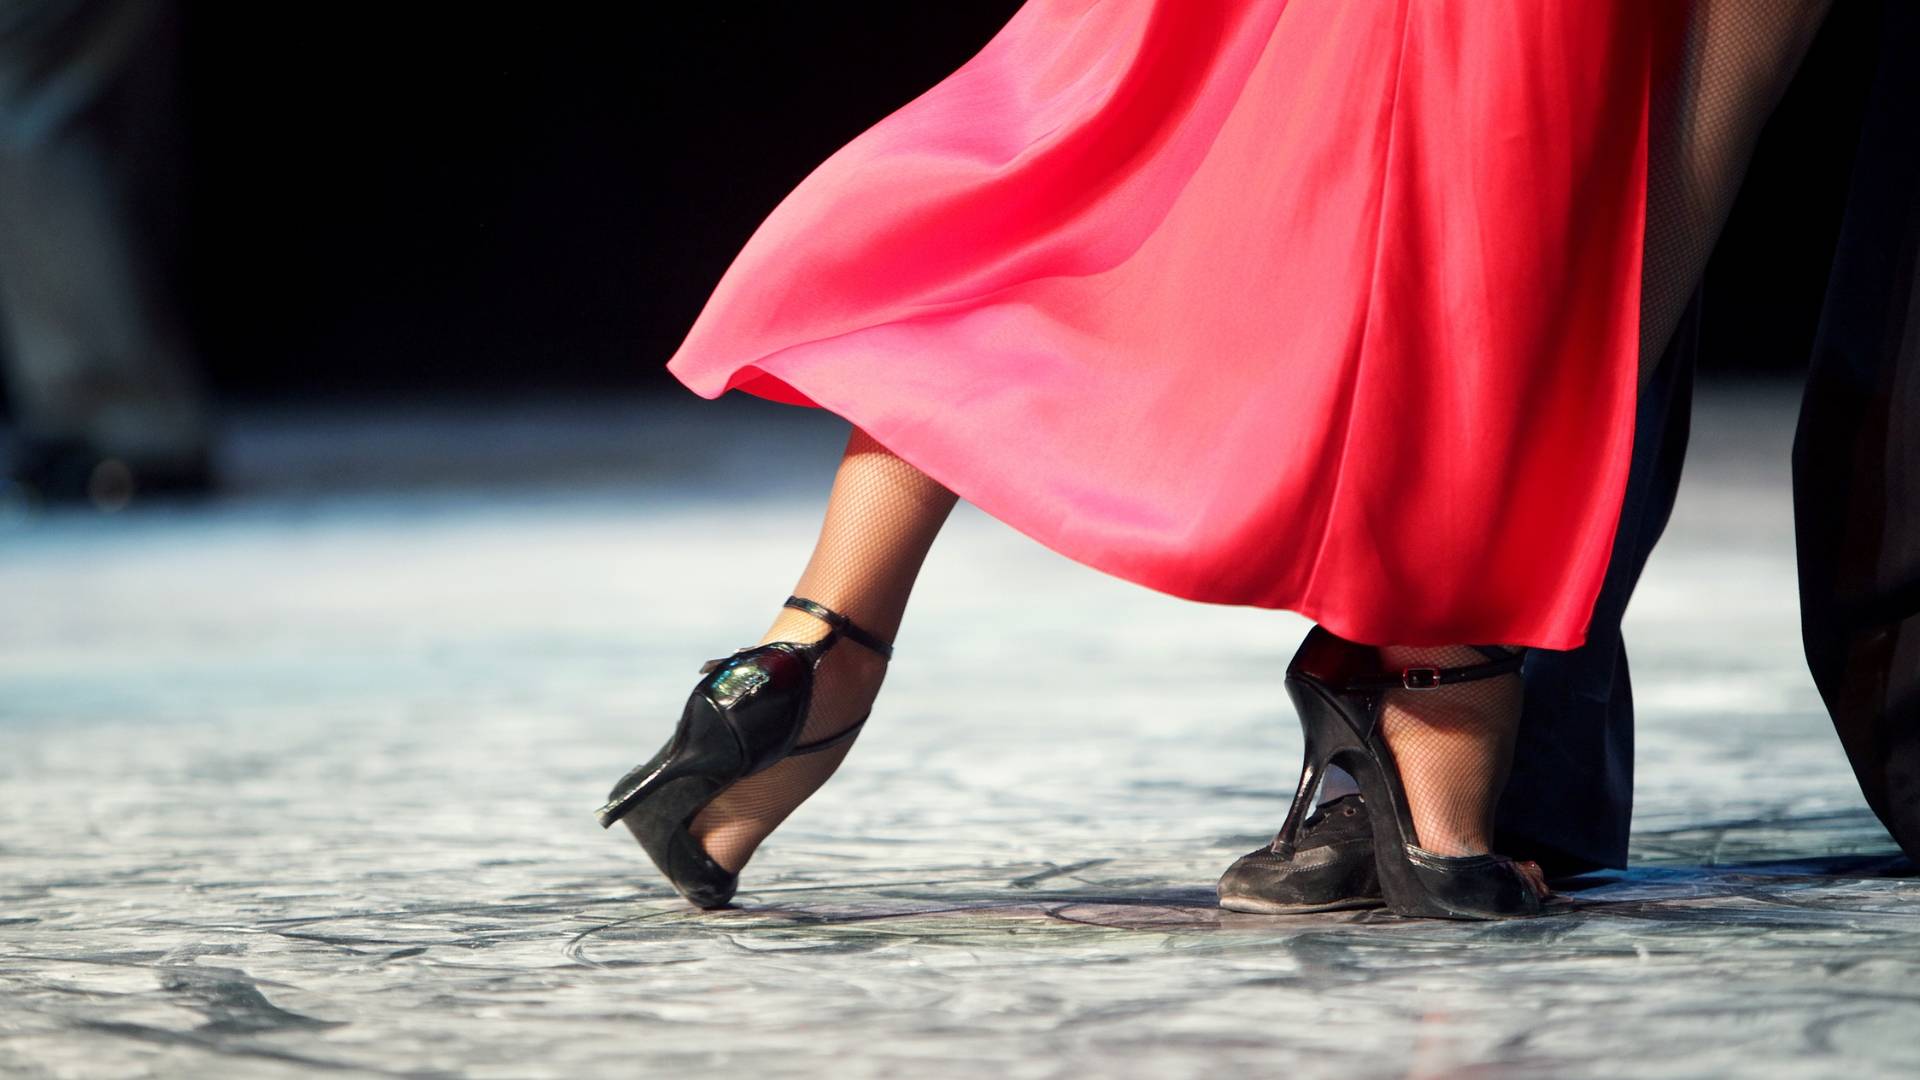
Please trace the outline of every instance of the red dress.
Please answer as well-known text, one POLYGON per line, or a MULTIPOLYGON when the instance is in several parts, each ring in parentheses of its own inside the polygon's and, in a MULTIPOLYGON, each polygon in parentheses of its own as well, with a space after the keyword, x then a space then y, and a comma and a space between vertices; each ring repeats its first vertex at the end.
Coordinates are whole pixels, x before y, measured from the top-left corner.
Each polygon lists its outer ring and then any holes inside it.
POLYGON ((1645 0, 1031 0, 973 60, 827 159, 769 216, 733 264, 668 368, 693 391, 710 398, 732 389, 836 412, 964 498, 1064 555, 1143 585, 1191 599, 1298 610, 1351 639, 1402 645, 1495 642, 1565 649, 1581 643, 1606 567, 1627 473, 1633 425, 1650 81, 1676 57, 1684 5, 1645 0))

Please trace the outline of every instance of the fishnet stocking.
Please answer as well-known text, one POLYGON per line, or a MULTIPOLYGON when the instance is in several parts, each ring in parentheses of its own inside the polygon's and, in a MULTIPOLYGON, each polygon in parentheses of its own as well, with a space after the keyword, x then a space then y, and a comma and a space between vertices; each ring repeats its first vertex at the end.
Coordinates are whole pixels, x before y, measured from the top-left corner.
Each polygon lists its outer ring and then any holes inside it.
MULTIPOLYGON (((1518 672, 1429 690, 1389 690, 1381 714, 1381 733, 1393 755, 1405 789, 1419 846, 1447 856, 1490 852, 1494 813, 1509 770, 1520 713, 1523 682, 1518 672)), ((1488 658, 1468 646, 1380 648, 1384 668, 1392 671, 1411 666, 1462 667, 1483 664, 1488 658)))
MULTIPOLYGON (((895 638, 910 593, 925 556, 956 501, 954 494, 855 428, 836 475, 817 545, 793 592, 840 613, 885 641, 895 638)), ((688 829, 718 863, 737 873, 761 842, 835 771, 851 746, 845 744, 822 751, 793 756, 732 786, 697 815, 688 829)), ((887 662, 876 653, 844 637, 834 643, 818 665, 806 723, 798 742, 813 743, 846 730, 868 714, 884 677, 887 662)), ((817 641, 831 630, 823 620, 796 609, 782 608, 761 641, 817 641)))
POLYGON ((1674 333, 1682 313, 1701 276, 1740 187, 1760 131, 1784 93, 1831 4, 1831 0, 1691 0, 1681 60, 1668 79, 1652 88, 1640 340, 1640 381, 1643 388, 1674 333))

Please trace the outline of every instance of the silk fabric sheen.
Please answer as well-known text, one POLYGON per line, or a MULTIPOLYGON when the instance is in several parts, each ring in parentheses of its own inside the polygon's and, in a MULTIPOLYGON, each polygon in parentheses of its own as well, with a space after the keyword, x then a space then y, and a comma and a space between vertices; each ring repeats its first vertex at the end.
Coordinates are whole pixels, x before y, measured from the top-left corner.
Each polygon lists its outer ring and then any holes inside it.
POLYGON ((1495 642, 1565 649, 1582 643, 1618 518, 1632 442, 1650 80, 1677 54, 1677 3, 1629 0, 1031 0, 972 61, 832 155, 779 205, 743 248, 668 367, 688 388, 710 399, 730 389, 835 412, 981 509, 1067 556, 1134 582, 1193 600, 1292 609, 1360 642, 1408 644, 1495 642))

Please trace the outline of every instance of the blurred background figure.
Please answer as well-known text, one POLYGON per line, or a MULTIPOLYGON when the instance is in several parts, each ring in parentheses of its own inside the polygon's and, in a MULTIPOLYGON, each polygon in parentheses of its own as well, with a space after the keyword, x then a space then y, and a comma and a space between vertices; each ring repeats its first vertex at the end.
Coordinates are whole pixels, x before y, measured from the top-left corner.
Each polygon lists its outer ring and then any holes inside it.
POLYGON ((117 509, 138 493, 206 491, 211 485, 209 412, 179 308, 174 255, 181 200, 176 5, 168 0, 7 0, 0 4, 0 337, 14 425, 9 472, 30 497, 52 501, 89 500, 103 509, 117 509))

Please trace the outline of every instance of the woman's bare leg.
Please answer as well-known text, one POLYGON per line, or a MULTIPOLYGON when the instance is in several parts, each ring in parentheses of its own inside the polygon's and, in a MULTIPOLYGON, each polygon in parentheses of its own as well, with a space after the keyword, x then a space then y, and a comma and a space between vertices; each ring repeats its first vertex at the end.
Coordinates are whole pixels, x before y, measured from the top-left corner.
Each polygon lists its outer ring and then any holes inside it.
MULTIPOLYGON (((956 502, 954 494, 855 428, 839 466, 817 545, 793 592, 837 611, 886 641, 895 638, 914 583, 927 552, 956 502)), ((787 759, 736 784, 711 803, 691 823, 690 832, 722 866, 737 872, 769 833, 833 774, 851 744, 787 759)), ((819 662, 808 719, 798 741, 805 743, 827 738, 858 722, 872 706, 885 673, 886 659, 854 642, 842 640, 819 662)), ((783 608, 760 642, 818 640, 830 629, 824 621, 797 609, 783 608)))

